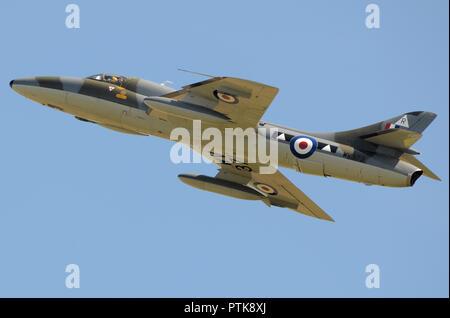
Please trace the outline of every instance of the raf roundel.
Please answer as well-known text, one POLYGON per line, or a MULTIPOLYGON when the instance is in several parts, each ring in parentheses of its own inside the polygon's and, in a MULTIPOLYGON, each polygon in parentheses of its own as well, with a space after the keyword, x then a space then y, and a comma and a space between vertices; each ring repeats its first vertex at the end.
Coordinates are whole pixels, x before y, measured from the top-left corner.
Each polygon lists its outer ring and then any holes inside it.
POLYGON ((216 98, 223 102, 231 104, 236 104, 239 102, 238 98, 232 95, 220 92, 217 90, 216 89, 213 93, 216 98))
POLYGON ((257 189, 266 194, 273 195, 277 195, 277 190, 271 186, 267 184, 255 182, 254 184, 257 189))
POLYGON ((307 158, 313 154, 317 147, 317 141, 314 139, 310 137, 304 136, 298 136, 290 140, 290 148, 292 153, 297 157, 302 159, 307 158))

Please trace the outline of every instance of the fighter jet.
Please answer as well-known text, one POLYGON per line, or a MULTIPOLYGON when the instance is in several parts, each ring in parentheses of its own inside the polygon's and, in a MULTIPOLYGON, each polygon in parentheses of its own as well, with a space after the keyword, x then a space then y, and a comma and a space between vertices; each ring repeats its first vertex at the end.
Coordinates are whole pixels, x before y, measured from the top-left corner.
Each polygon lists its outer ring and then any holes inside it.
MULTIPOLYGON (((228 158, 225 148, 215 149, 209 153, 212 158, 222 158, 213 161, 220 169, 214 177, 202 175, 180 174, 179 179, 188 185, 204 190, 241 199, 261 201, 269 206, 284 207, 309 216, 330 221, 335 221, 282 174, 277 167, 293 169, 301 173, 348 180, 370 185, 393 187, 410 187, 423 175, 436 180, 440 180, 435 174, 416 158, 419 152, 410 147, 421 138, 423 130, 435 119, 436 114, 424 111, 414 111, 391 118, 358 129, 328 133, 314 133, 281 126, 260 119, 278 92, 278 88, 248 80, 230 77, 213 77, 184 87, 180 90, 142 79, 111 74, 98 74, 85 78, 45 76, 11 80, 10 85, 13 90, 31 100, 74 116, 81 121, 93 123, 118 132, 145 136, 150 135, 169 139, 174 128, 181 127, 193 133, 195 121, 201 120, 203 129, 214 127, 223 132, 228 128, 249 129, 261 137, 260 128, 266 128, 264 136, 268 143, 275 143, 277 147, 278 162, 272 173, 261 173, 262 161, 250 162, 246 156, 238 158, 228 158)), ((207 141, 201 140, 202 147, 207 141)), ((191 141, 188 146, 193 148, 191 141)))

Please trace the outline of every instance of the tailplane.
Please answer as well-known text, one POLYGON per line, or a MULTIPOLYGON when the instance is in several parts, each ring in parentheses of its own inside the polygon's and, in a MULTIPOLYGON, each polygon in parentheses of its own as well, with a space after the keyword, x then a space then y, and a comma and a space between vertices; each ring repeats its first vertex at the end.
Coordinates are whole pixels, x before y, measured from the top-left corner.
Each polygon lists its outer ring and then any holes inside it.
POLYGON ((421 138, 423 132, 438 115, 430 112, 420 111, 415 111, 391 118, 390 119, 357 129, 334 133, 334 139, 338 142, 345 143, 360 148, 392 156, 409 163, 413 165, 422 171, 424 176, 440 181, 441 179, 414 156, 420 153, 410 147, 421 138), (361 139, 370 143, 361 143, 361 139))
POLYGON ((431 112, 419 111, 415 111, 391 118, 390 119, 357 129, 335 133, 335 141, 354 143, 352 142, 358 139, 362 139, 370 142, 374 144, 384 146, 401 150, 408 153, 418 153, 413 150, 408 149, 422 137, 422 133, 431 123, 435 119, 437 115, 431 112))
POLYGON ((423 171, 423 175, 432 179, 439 181, 441 181, 441 179, 436 175, 428 168, 414 156, 410 154, 408 154, 404 153, 400 158, 400 159, 409 163, 415 166, 423 171))

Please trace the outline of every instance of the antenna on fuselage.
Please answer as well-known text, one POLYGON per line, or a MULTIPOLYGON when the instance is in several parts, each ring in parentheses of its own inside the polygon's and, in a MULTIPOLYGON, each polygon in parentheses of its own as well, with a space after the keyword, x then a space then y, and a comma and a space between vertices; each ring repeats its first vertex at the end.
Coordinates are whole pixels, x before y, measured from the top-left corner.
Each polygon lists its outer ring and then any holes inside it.
POLYGON ((203 76, 213 78, 216 76, 214 76, 202 73, 192 71, 178 68, 177 70, 190 73, 203 76))
POLYGON ((166 84, 174 84, 172 81, 168 80, 167 80, 162 83, 159 84, 162 86, 166 86, 166 84))

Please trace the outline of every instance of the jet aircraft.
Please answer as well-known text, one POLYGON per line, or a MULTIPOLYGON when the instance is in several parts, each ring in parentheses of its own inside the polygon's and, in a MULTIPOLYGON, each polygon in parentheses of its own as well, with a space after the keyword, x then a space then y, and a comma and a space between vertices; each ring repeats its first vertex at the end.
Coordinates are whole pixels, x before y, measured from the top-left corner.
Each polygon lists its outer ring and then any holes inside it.
MULTIPOLYGON (((252 128, 257 135, 258 128, 272 128, 273 133, 265 133, 266 141, 278 143, 278 167, 290 168, 302 173, 325 177, 333 177, 367 184, 394 187, 410 187, 423 175, 436 180, 440 180, 435 174, 416 158, 419 152, 410 147, 421 138, 424 130, 435 118, 436 114, 424 111, 415 111, 390 118, 358 129, 328 133, 315 133, 284 127, 260 119, 278 92, 278 88, 248 80, 230 77, 212 77, 200 82, 185 86, 178 90, 148 80, 111 74, 99 74, 83 78, 47 76, 11 80, 10 85, 13 90, 31 100, 74 116, 81 121, 93 123, 118 132, 139 135, 151 135, 169 139, 172 130, 177 127, 183 127, 192 133, 194 120, 202 120, 202 128, 215 127, 221 131, 231 127, 252 128)), ((212 158, 222 158, 213 162, 220 168, 215 177, 190 174, 179 174, 179 179, 188 185, 204 190, 241 199, 261 201, 269 206, 284 207, 309 216, 330 221, 335 221, 282 174, 276 167, 271 174, 261 174, 259 169, 263 164, 259 162, 249 163, 246 158, 226 158, 226 150, 210 152, 212 158)), ((201 141, 203 147, 207 141, 201 141)))

